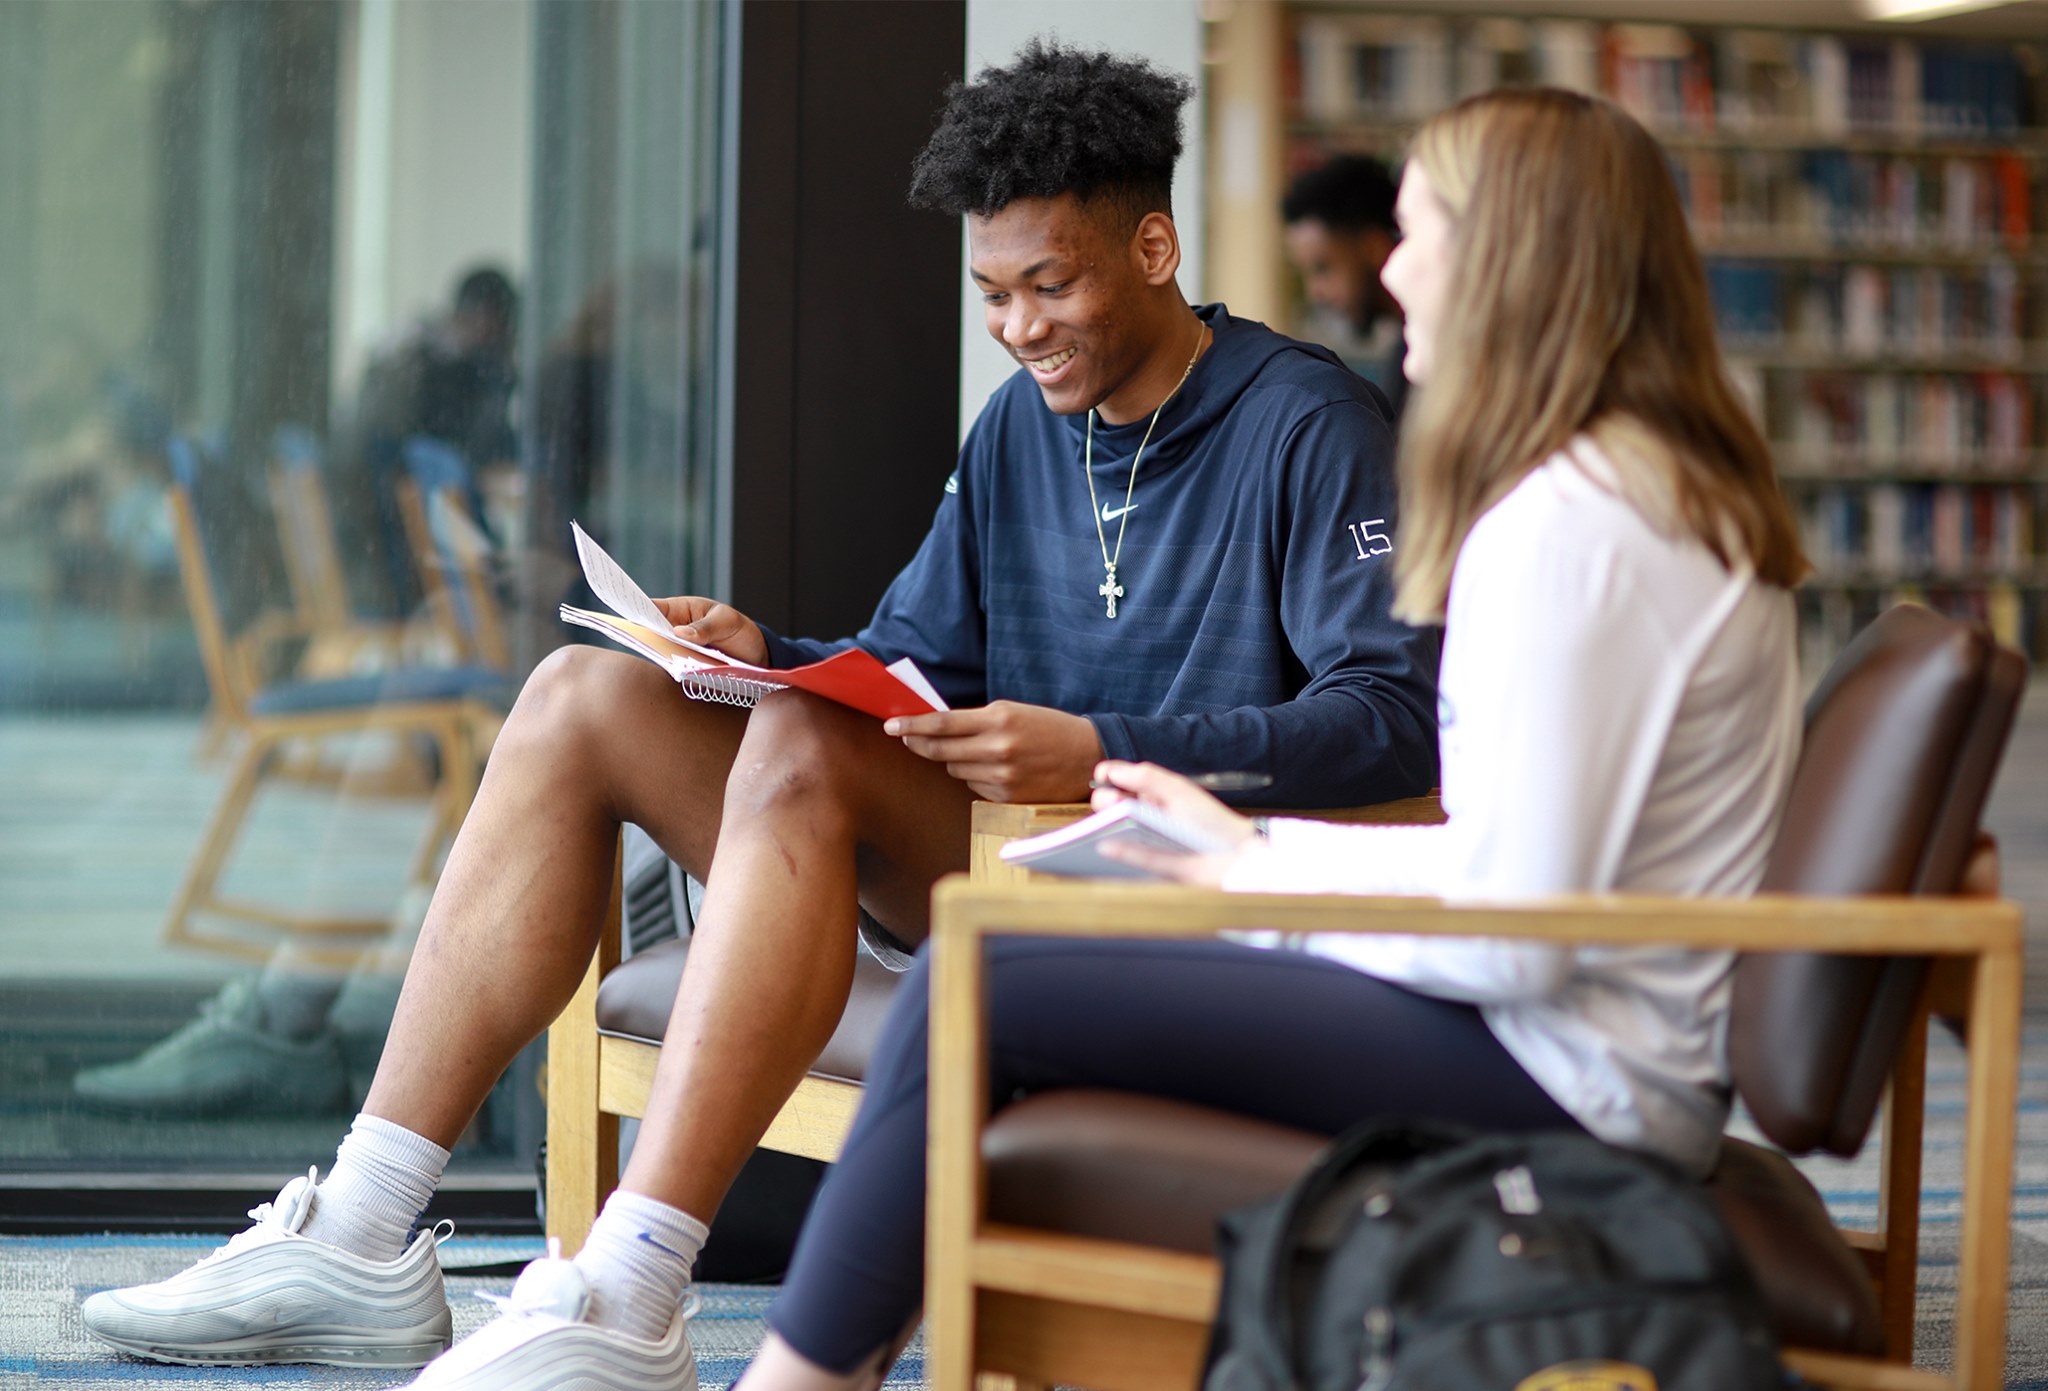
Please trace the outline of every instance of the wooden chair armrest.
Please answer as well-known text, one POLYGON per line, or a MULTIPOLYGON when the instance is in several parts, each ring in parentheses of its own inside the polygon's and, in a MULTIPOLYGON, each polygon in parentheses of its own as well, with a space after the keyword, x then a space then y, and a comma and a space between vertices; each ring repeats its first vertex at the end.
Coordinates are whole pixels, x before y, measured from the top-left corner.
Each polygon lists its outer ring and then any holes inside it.
POLYGON ((1863 954, 1977 955, 2019 951, 2022 911, 2010 901, 1926 896, 1835 898, 1775 895, 1738 899, 1681 899, 1647 895, 1570 895, 1510 904, 1451 904, 1438 899, 1341 895, 1235 894, 1171 885, 1038 879, 1019 885, 982 885, 955 874, 934 889, 934 950, 991 935, 1200 939, 1235 930, 1503 937, 1577 944, 1638 944, 1747 951, 1808 950, 1863 954))
MULTIPOLYGON (((1085 802, 1047 803, 1006 803, 978 801, 971 808, 971 875, 978 883, 1011 884, 1034 880, 1038 877, 1000 860, 1000 850, 1006 843, 1063 827, 1087 815, 1092 808, 1085 802)), ((1346 808, 1264 812, 1260 814, 1358 824, 1438 824, 1446 820, 1437 793, 1423 796, 1346 808)))
POLYGON ((296 612, 272 609, 259 612, 225 644, 224 660, 240 701, 249 702, 277 678, 281 669, 277 650, 286 642, 309 639, 313 630, 296 612))
POLYGON ((234 646, 254 654, 276 643, 309 637, 316 629, 301 613, 289 610, 267 609, 253 616, 236 635, 233 640, 234 646))
MULTIPOLYGON (((1091 809, 1087 802, 1013 803, 982 801, 972 805, 972 826, 975 833, 1013 839, 1057 828, 1088 814, 1091 809)), ((1422 796, 1351 807, 1299 810, 1260 811, 1260 814, 1361 824, 1440 824, 1445 818, 1437 793, 1422 796)))

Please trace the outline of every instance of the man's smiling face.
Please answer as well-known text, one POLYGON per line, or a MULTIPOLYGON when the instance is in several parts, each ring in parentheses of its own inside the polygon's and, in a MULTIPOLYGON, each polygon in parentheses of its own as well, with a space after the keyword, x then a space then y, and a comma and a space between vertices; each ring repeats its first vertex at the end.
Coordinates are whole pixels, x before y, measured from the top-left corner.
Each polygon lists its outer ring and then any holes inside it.
POLYGON ((1108 224, 1115 215, 1103 203, 1083 204, 1069 193, 1053 198, 1021 198, 988 217, 968 217, 970 274, 983 296, 988 332, 1033 375, 1049 408, 1058 414, 1080 414, 1109 398, 1142 367, 1149 350, 1141 299, 1146 288, 1129 236, 1117 236, 1108 224))

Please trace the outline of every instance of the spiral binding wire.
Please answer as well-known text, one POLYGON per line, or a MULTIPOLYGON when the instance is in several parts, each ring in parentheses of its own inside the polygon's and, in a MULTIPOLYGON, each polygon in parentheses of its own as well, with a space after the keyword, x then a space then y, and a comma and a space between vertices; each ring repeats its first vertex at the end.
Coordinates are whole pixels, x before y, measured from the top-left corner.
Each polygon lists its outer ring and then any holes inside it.
POLYGON ((763 696, 788 688, 783 684, 753 678, 692 671, 678 677, 678 682, 685 694, 694 699, 741 708, 752 708, 763 696))

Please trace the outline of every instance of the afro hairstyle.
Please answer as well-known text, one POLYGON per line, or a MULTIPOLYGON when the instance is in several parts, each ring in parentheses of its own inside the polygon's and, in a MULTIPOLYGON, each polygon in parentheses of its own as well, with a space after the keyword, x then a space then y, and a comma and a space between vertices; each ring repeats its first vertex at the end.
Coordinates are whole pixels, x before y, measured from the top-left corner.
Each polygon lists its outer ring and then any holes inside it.
POLYGON ((1034 37, 1008 67, 985 67, 971 83, 952 83, 936 130, 914 163, 909 199, 913 206, 954 215, 990 216, 1017 200, 1072 194, 1084 204, 1098 202, 1128 230, 1153 210, 1171 215, 1171 177, 1182 148, 1181 109, 1195 91, 1191 81, 1141 60, 1073 48, 1034 37))
POLYGON ((1336 231, 1351 232, 1375 230, 1393 233, 1397 227, 1394 212, 1398 189, 1385 163, 1367 156, 1339 155, 1297 176, 1282 198, 1282 219, 1286 225, 1313 219, 1336 231))

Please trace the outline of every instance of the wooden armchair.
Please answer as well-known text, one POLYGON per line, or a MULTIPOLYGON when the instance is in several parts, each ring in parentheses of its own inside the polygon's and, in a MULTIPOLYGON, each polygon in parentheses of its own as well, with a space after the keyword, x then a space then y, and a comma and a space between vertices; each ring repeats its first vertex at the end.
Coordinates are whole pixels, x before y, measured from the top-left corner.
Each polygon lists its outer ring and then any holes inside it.
POLYGON ((406 626, 400 622, 367 619, 355 614, 337 541, 323 473, 326 459, 316 436, 305 426, 286 424, 274 431, 268 473, 268 491, 292 600, 292 625, 306 645, 297 665, 297 674, 308 679, 345 675, 398 662, 406 646, 406 626))
POLYGON ((221 613, 213 556, 199 506, 205 458, 189 440, 173 439, 167 450, 173 476, 170 499, 183 583, 212 697, 213 715, 234 735, 227 781, 165 919, 164 940, 264 962, 286 936, 305 942, 305 958, 346 968, 387 931, 385 919, 318 916, 229 896, 220 890, 237 842, 264 783, 287 772, 284 753, 293 746, 374 732, 426 739, 437 753, 438 781, 430 790, 432 813, 416 848, 406 883, 431 884, 440 851, 458 828, 477 787, 481 765, 513 693, 500 673, 469 668, 395 668, 367 676, 253 683, 240 649, 246 634, 231 633, 221 613))
MULTIPOLYGON (((618 1178, 618 1121, 644 1115, 662 1037, 688 953, 687 939, 666 942, 634 957, 621 969, 622 883, 617 881, 595 956, 578 991, 548 1031, 545 1228, 573 1254, 618 1178)), ((900 978, 864 952, 858 959, 850 1002, 834 1035, 764 1137, 761 1147, 828 1161, 835 1159, 857 1106, 865 1063, 900 978)), ((998 858, 1002 844, 1067 824, 1088 812, 1086 804, 982 804, 972 810, 970 865, 975 882, 1020 883, 1036 878, 998 858)), ((1443 818, 1434 795, 1313 815, 1358 822, 1433 823, 1443 818)))
MULTIPOLYGON (((1007 1373, 1030 1385, 1083 1385, 1117 1391, 1194 1386, 1220 1278, 1212 1257, 1183 1249, 1009 1222, 990 1196, 1005 1180, 983 1165, 983 1149, 1008 1141, 1007 1164, 1027 1170, 1054 1130, 1103 1146, 1134 1137, 1104 1134, 1104 1113, 1086 1095, 1045 1099, 1082 1104, 1029 1117, 1034 1132, 1020 1140, 987 1132, 979 947, 988 936, 1014 934, 1139 937, 1203 937, 1230 928, 1535 936, 1589 943, 1644 941, 1758 952, 1939 953, 1941 987, 1962 1008, 1972 1047, 1955 1377, 1914 1374, 1892 1362, 1795 1348, 1787 1362, 1822 1384, 1879 1388, 1991 1388, 2000 1385, 2021 981, 2020 914, 2013 904, 1986 900, 1759 898, 1737 903, 1590 899, 1480 912, 1411 901, 1205 894, 1167 888, 1049 885, 997 889, 948 880, 938 891, 942 927, 935 970, 926 1368, 938 1391, 965 1391, 977 1371, 1007 1373)), ((1184 1150, 1198 1129, 1235 1154, 1262 1144, 1266 1172, 1240 1184, 1236 1199, 1248 1202, 1284 1184, 1319 1149, 1322 1137, 1236 1133, 1239 1123, 1160 1104, 1126 1111, 1155 1132, 1149 1143, 1184 1150)), ((1160 1184, 1170 1180, 1157 1166, 1135 1164, 1160 1184)), ((1885 1232, 1911 1250, 1912 1231, 1885 1232)), ((1127 1107, 1131 1098, 1104 1098, 1104 1106, 1127 1107)))
POLYGON ((997 934, 1196 938, 1235 928, 1531 937, 1585 943, 1653 942, 1740 951, 1730 1040, 1735 1085, 1767 1137, 1792 1153, 1856 1151, 1888 1084, 1880 1220, 1876 1232, 1837 1232, 1813 1190, 1779 1152, 1729 1139, 1709 1184, 1756 1273, 1790 1366, 1822 1385, 1877 1388, 1995 1388, 2001 1381, 2022 977, 2020 910, 1961 891, 1995 877, 1976 826, 2024 684, 2024 664, 1978 629, 1906 608, 1892 610, 1854 643, 1809 704, 1807 742, 1762 896, 1738 902, 1607 896, 1507 907, 1455 907, 1424 900, 1229 895, 1168 888, 1060 883, 997 888, 949 879, 935 893, 926 1371, 938 1391, 967 1391, 976 1373, 1127 1391, 1191 1387, 1197 1380, 1219 1278, 1208 1244, 1214 1214, 1284 1187, 1326 1138, 1156 1099, 1083 1092, 1048 1093, 989 1114, 982 943, 997 934), (1946 1377, 1910 1369, 1926 1022, 1930 1011, 1961 1020, 1971 1055, 1954 1373, 1946 1377))

